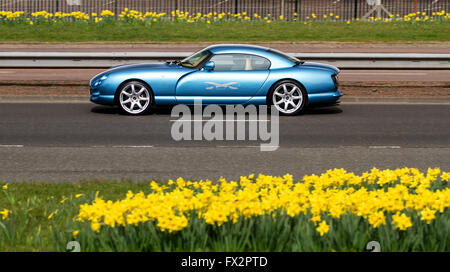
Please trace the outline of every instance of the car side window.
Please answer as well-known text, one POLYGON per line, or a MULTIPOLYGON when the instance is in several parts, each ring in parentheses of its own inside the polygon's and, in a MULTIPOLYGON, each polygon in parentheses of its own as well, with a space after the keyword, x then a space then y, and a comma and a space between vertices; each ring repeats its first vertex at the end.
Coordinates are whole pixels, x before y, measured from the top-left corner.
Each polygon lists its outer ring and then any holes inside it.
POLYGON ((269 69, 270 65, 270 61, 262 57, 257 56, 253 55, 241 54, 220 54, 218 55, 214 55, 211 59, 215 64, 214 71, 237 71, 241 70, 245 71, 252 70, 265 70, 269 69))

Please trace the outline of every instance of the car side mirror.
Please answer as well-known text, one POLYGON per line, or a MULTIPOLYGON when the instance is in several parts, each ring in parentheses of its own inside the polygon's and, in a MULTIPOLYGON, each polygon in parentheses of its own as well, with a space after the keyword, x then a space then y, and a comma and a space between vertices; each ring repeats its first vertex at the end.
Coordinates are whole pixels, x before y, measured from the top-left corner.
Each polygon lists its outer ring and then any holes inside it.
POLYGON ((209 61, 205 63, 204 68, 207 71, 213 71, 215 67, 215 65, 214 61, 209 61))

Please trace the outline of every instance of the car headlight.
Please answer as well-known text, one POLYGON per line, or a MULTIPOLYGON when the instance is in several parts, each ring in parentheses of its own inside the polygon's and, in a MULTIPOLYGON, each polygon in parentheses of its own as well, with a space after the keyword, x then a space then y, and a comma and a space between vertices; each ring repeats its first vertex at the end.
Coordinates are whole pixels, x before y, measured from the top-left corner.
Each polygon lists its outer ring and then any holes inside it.
POLYGON ((95 87, 99 87, 97 86, 101 85, 102 82, 107 79, 107 75, 102 76, 101 78, 94 82, 95 83, 91 86, 95 87))
POLYGON ((334 83, 336 89, 338 89, 339 85, 339 78, 338 74, 334 74, 331 76, 334 83))

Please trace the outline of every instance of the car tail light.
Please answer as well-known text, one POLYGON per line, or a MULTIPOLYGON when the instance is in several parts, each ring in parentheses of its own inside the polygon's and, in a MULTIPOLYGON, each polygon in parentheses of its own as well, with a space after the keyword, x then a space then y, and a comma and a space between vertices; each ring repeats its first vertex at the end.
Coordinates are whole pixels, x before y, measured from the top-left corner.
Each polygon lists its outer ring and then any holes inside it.
POLYGON ((338 89, 339 85, 339 79, 338 74, 334 74, 331 76, 334 83, 336 89, 338 89))

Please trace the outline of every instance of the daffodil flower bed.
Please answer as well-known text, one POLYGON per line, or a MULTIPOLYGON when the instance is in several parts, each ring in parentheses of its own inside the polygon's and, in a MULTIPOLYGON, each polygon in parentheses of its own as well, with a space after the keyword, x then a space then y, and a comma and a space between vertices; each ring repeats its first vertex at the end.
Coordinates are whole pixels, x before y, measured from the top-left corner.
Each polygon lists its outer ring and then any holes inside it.
MULTIPOLYGON (((32 12, 28 14, 23 11, 0 11, 0 23, 8 23, 8 22, 33 24, 38 23, 55 23, 63 21, 80 21, 98 23, 103 23, 114 19, 129 22, 146 22, 150 23, 168 21, 172 21, 190 23, 204 22, 209 24, 213 23, 231 21, 247 22, 252 21, 260 21, 268 24, 278 21, 286 21, 287 17, 283 15, 275 16, 269 13, 262 15, 257 13, 251 14, 246 12, 238 13, 224 12, 192 13, 185 11, 176 10, 169 13, 170 14, 151 11, 144 12, 126 8, 117 14, 109 10, 104 10, 99 13, 94 12, 90 13, 80 11, 68 12, 57 12, 53 13, 45 11, 32 12)), ((438 11, 422 11, 406 14, 402 16, 398 14, 392 14, 387 18, 368 17, 368 21, 373 22, 417 22, 421 21, 425 22, 430 21, 430 22, 446 20, 450 19, 450 14, 444 10, 438 11)), ((340 15, 332 13, 313 13, 306 17, 304 21, 299 20, 298 13, 293 13, 290 20, 295 22, 308 23, 323 21, 342 21, 340 15)), ((361 20, 358 18, 351 19, 344 22, 348 24, 361 20)))
POLYGON ((359 175, 340 169, 333 169, 319 175, 308 175, 301 178, 295 178, 288 174, 282 176, 254 175, 244 176, 234 182, 223 179, 193 181, 181 178, 173 181, 142 183, 98 181, 85 183, 63 183, 59 184, 31 183, 0 183, 0 251, 65 251, 69 241, 79 241, 82 251, 365 251, 368 243, 374 241, 380 243, 381 251, 450 251, 450 173, 433 167, 424 172, 414 168, 405 168, 393 170, 380 170, 375 168, 359 175))
POLYGON ((98 194, 92 202, 81 205, 77 219, 80 229, 75 233, 85 250, 133 250, 243 251, 363 251, 367 243, 372 240, 380 242, 384 251, 450 250, 449 236, 450 232, 450 198, 449 173, 430 168, 425 175, 416 169, 403 168, 395 170, 382 170, 374 169, 359 176, 341 169, 330 170, 320 175, 309 175, 296 182, 289 173, 282 177, 261 175, 241 177, 239 181, 227 181, 221 178, 217 183, 210 181, 187 181, 182 178, 163 184, 151 182, 151 192, 147 194, 128 192, 124 198, 116 201, 105 201, 98 194))

